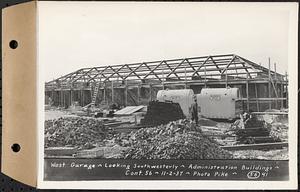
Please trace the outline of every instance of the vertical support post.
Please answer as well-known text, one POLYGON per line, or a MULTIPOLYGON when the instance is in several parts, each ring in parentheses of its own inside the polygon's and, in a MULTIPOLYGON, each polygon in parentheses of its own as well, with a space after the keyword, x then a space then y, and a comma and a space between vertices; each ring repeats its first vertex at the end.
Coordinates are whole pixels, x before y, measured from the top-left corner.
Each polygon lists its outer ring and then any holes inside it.
POLYGON ((248 77, 247 75, 246 84, 246 90, 247 104, 247 110, 248 112, 250 108, 249 99, 249 84, 248 77))
POLYGON ((187 81, 186 70, 186 66, 185 68, 185 89, 187 89, 187 81))
POLYGON ((84 106, 83 99, 83 89, 80 89, 80 105, 83 106, 84 106))
MULTIPOLYGON (((271 61, 270 60, 270 56, 268 59, 268 98, 271 98, 271 76, 270 65, 271 61)), ((272 102, 270 99, 269 104, 269 109, 273 108, 272 107, 272 102)))
POLYGON ((63 103, 62 107, 63 106, 64 109, 65 105, 65 94, 63 89, 62 92, 63 103))
POLYGON ((206 65, 204 63, 204 79, 205 77, 204 81, 205 80, 204 84, 205 88, 207 87, 207 83, 206 74, 206 65))
POLYGON ((124 101, 126 107, 128 104, 128 89, 127 80, 125 80, 125 94, 124 92, 125 98, 125 103, 124 101))
POLYGON ((106 100, 107 102, 106 97, 106 83, 104 83, 103 86, 103 100, 106 105, 106 100))
POLYGON ((51 93, 51 97, 53 104, 55 103, 54 92, 54 90, 52 90, 51 93))
MULTIPOLYGON (((228 79, 227 68, 226 71, 226 87, 225 85, 226 89, 228 85, 228 79)), ((248 80, 248 77, 247 78, 248 80)), ((247 82, 248 82, 248 81, 247 80, 247 82)))
POLYGON ((68 98, 69 100, 68 96, 68 92, 67 90, 64 92, 65 94, 64 93, 65 97, 65 109, 68 105, 68 98))
POLYGON ((150 101, 152 101, 153 100, 152 95, 152 84, 150 82, 149 87, 150 101))
POLYGON ((82 98, 83 105, 84 107, 86 103, 85 100, 85 90, 83 90, 82 95, 83 93, 82 98))
POLYGON ((89 93, 90 93, 90 98, 91 98, 90 102, 92 102, 93 94, 94 90, 95 92, 95 87, 96 87, 94 83, 93 84, 91 87, 91 89, 89 93))
POLYGON ((112 93, 111 97, 113 97, 111 99, 113 104, 114 102, 114 90, 113 79, 111 82, 111 95, 112 93))
POLYGON ((61 101, 60 92, 61 91, 57 90, 58 100, 58 106, 62 105, 61 104, 61 101))
MULTIPOLYGON (((276 67, 276 63, 274 63, 274 67, 275 75, 274 73, 275 77, 275 80, 274 85, 276 90, 275 91, 276 93, 278 89, 277 84, 277 74, 276 67)), ((278 109, 278 99, 277 101, 276 99, 275 104, 276 109, 278 109)), ((278 96, 277 93, 276 96, 278 96)))
POLYGON ((72 105, 73 101, 73 92, 71 88, 70 93, 70 107, 72 105))
POLYGON ((274 63, 274 67, 275 75, 274 73, 275 77, 275 82, 276 84, 277 77, 276 64, 277 63, 274 63))
POLYGON ((254 86, 255 84, 255 95, 256 99, 257 111, 258 113, 260 110, 259 105, 258 96, 257 85, 255 82, 254 86))
POLYGON ((280 93, 281 101, 281 108, 283 108, 283 97, 284 85, 282 80, 279 82, 281 82, 281 86, 280 84, 281 89, 280 93))
MULTIPOLYGON (((164 70, 162 70, 162 85, 163 91, 165 89, 164 86, 164 70)), ((152 96, 151 95, 151 97, 152 97, 152 96)))
POLYGON ((63 99, 63 108, 65 108, 65 91, 62 91, 63 99))
POLYGON ((285 74, 285 83, 286 97, 286 108, 290 107, 288 105, 288 93, 289 95, 288 90, 288 84, 287 86, 288 79, 288 75, 286 71, 285 74))
POLYGON ((58 102, 57 103, 59 107, 60 105, 60 94, 58 90, 56 90, 57 94, 57 100, 58 102))
POLYGON ((60 106, 63 107, 63 92, 64 91, 60 90, 60 106))
POLYGON ((137 89, 138 89, 137 92, 138 92, 137 95, 138 96, 137 100, 137 104, 140 105, 141 98, 141 94, 140 91, 141 87, 139 83, 137 89))

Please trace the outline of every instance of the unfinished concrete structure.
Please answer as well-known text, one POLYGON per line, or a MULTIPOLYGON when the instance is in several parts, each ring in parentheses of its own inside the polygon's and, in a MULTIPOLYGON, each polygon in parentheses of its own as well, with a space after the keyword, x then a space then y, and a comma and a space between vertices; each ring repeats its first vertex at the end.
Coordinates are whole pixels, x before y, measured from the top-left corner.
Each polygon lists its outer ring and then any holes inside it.
POLYGON ((287 107, 287 88, 288 84, 287 75, 283 75, 276 72, 276 64, 274 64, 274 70, 270 70, 270 60, 267 68, 234 54, 220 55, 166 60, 107 66, 88 68, 83 68, 52 81, 45 83, 45 91, 46 99, 51 98, 55 106, 68 107, 76 100, 81 106, 107 104, 117 103, 124 106, 131 105, 147 104, 151 100, 155 99, 157 91, 163 89, 172 89, 189 88, 193 89, 195 93, 199 93, 203 87, 209 88, 228 87, 237 87, 240 89, 245 110, 258 111, 274 108, 278 109, 287 107))

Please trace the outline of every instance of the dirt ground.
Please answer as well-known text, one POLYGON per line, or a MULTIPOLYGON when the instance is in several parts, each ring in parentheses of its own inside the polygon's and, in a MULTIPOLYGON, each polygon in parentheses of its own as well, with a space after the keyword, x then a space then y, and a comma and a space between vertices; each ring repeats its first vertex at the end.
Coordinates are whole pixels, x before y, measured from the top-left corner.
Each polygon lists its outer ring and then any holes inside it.
POLYGON ((57 119, 61 117, 68 117, 72 116, 74 117, 77 115, 73 115, 66 111, 54 110, 46 110, 45 113, 45 120, 48 120, 57 119))

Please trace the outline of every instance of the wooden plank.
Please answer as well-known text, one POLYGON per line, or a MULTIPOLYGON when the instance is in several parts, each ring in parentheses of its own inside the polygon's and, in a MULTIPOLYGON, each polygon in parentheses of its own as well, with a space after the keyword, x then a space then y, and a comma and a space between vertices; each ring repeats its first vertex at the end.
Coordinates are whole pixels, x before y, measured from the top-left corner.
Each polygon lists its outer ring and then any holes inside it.
POLYGON ((46 148, 44 152, 45 152, 45 155, 50 156, 71 156, 77 152, 78 150, 76 148, 72 147, 48 147, 50 148, 46 148))
POLYGON ((276 142, 279 141, 274 138, 275 137, 266 136, 260 136, 256 137, 252 137, 250 138, 254 140, 254 143, 269 143, 276 142))
POLYGON ((137 126, 133 126, 123 127, 116 127, 113 129, 118 130, 126 130, 124 129, 128 130, 126 129, 135 130, 143 128, 150 127, 152 126, 138 125, 137 126))
POLYGON ((233 151, 240 150, 265 150, 276 149, 280 149, 284 147, 288 147, 288 142, 280 142, 276 143, 271 143, 253 144, 242 145, 228 146, 221 146, 222 149, 227 150, 233 151))
MULTIPOLYGON (((273 101, 276 100, 274 101, 279 100, 286 100, 286 98, 249 98, 250 101, 273 101)), ((239 100, 247 101, 247 98, 240 98, 239 100)))
POLYGON ((252 112, 252 114, 261 115, 267 114, 272 115, 288 115, 288 112, 252 112))
POLYGON ((74 157, 79 158, 96 158, 103 157, 104 155, 104 149, 100 147, 98 148, 91 149, 89 150, 85 150, 79 151, 74 154, 74 157))
POLYGON ((213 130, 221 130, 217 127, 211 126, 201 126, 199 127, 213 130))
POLYGON ((218 134, 220 135, 214 134, 205 133, 204 136, 211 137, 220 137, 224 138, 231 137, 235 138, 236 136, 224 134, 218 134))
POLYGON ((131 124, 131 122, 129 121, 125 121, 127 122, 118 122, 103 124, 106 126, 111 126, 109 127, 116 126, 126 124, 131 124))

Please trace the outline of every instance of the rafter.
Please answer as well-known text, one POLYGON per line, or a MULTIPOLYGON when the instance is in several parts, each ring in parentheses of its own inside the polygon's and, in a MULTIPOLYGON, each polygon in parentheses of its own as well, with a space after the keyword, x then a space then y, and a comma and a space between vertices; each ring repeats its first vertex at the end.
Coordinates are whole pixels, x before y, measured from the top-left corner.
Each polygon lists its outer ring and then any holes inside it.
POLYGON ((228 62, 228 63, 224 69, 222 70, 221 75, 224 74, 224 73, 227 69, 232 63, 236 58, 236 56, 232 56, 234 57, 229 61, 231 62, 228 62))
MULTIPOLYGON (((226 55, 220 55, 206 56, 164 60, 158 61, 144 62, 121 65, 112 65, 88 68, 83 68, 58 78, 45 84, 53 87, 59 84, 64 85, 68 85, 74 83, 88 82, 101 80, 102 82, 110 80, 116 81, 129 79, 130 80, 137 81, 141 80, 143 82, 148 79, 158 80, 162 83, 162 75, 167 79, 171 77, 176 77, 176 81, 179 81, 184 76, 191 78, 195 76, 199 77, 203 75, 207 77, 214 76, 218 78, 225 73, 236 76, 241 75, 242 77, 246 75, 251 78, 255 77, 259 73, 267 74, 269 70, 266 68, 244 58, 233 54, 228 54, 226 55)), ((284 76, 272 71, 271 74, 276 74, 278 76, 284 76)))
POLYGON ((200 67, 203 67, 210 58, 212 56, 208 56, 204 61, 197 69, 192 75, 193 76, 198 72, 200 72, 198 71, 202 68, 200 67))

